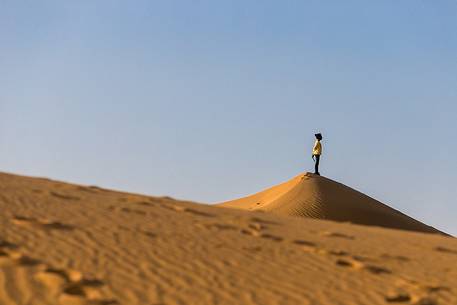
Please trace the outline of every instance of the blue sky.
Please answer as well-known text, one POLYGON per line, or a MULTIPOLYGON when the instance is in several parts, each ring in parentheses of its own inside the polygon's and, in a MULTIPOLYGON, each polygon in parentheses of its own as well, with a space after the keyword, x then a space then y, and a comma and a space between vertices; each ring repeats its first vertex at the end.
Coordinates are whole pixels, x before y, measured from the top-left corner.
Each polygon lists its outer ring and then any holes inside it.
POLYGON ((18 1, 0 0, 0 170, 101 186, 154 195, 166 195, 207 203, 218 202, 246 195, 283 181, 313 167, 310 155, 314 132, 321 131, 325 138, 321 174, 351 186, 437 228, 457 235, 457 191, 454 185, 457 180, 456 142, 457 124, 457 2, 449 0, 361 1, 184 1, 59 1, 18 1))

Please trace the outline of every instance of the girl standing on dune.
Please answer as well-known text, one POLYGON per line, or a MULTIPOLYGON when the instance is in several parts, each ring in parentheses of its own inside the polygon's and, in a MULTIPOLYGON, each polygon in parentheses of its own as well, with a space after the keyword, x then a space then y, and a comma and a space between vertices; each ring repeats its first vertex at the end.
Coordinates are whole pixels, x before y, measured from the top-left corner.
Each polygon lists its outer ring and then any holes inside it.
POLYGON ((322 145, 320 141, 323 139, 321 133, 317 133, 316 135, 315 133, 316 141, 313 148, 312 157, 315 163, 315 170, 314 174, 319 175, 320 175, 319 171, 319 167, 320 157, 322 153, 322 145))

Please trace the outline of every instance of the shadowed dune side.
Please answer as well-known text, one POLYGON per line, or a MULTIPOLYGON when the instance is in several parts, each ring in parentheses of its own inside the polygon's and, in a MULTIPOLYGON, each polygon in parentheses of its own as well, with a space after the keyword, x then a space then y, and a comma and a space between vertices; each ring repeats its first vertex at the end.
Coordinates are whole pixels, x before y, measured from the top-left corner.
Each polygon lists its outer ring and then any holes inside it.
POLYGON ((434 228, 424 224, 376 200, 345 185, 324 177, 308 173, 299 175, 288 181, 255 194, 239 199, 221 203, 220 206, 248 210, 260 210, 282 215, 299 216, 359 224, 431 233, 444 233, 434 228))

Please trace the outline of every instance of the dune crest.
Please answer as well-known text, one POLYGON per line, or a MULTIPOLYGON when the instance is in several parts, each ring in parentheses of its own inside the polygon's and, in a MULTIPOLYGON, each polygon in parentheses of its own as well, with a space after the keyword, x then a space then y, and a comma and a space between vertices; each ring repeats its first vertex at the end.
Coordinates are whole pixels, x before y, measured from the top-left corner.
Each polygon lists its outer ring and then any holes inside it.
POLYGON ((277 185, 255 194, 242 198, 222 203, 219 206, 248 210, 256 210, 265 211, 280 215, 299 216, 360 224, 431 233, 443 233, 438 230, 422 223, 374 199, 345 185, 322 176, 318 176, 311 173, 307 173, 299 175, 284 183, 277 185))

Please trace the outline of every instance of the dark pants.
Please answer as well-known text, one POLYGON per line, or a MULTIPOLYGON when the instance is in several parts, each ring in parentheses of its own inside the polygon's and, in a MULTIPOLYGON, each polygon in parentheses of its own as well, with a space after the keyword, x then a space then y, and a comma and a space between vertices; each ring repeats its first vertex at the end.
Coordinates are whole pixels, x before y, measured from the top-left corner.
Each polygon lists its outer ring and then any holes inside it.
POLYGON ((319 170, 320 155, 314 155, 315 159, 315 174, 320 175, 319 170))

